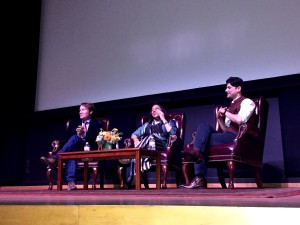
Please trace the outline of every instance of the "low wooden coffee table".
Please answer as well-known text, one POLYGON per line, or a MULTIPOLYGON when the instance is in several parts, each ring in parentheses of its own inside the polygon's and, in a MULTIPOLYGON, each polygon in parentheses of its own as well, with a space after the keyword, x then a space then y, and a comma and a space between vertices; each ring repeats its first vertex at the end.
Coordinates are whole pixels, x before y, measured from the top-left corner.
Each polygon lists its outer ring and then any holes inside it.
MULTIPOLYGON (((136 163, 136 168, 141 168, 141 158, 155 158, 157 163, 156 168, 156 190, 161 188, 160 180, 161 158, 161 153, 157 151, 143 149, 137 148, 121 148, 123 149, 100 150, 82 151, 59 153, 58 156, 58 160, 57 183, 57 189, 62 192, 63 178, 63 163, 67 160, 73 159, 76 160, 82 160, 88 158, 92 161, 104 160, 125 159, 135 159, 136 163)), ((88 161, 84 161, 83 188, 88 190, 88 161)), ((141 183, 140 179, 141 177, 141 173, 140 169, 136 169, 136 190, 141 190, 141 183)))

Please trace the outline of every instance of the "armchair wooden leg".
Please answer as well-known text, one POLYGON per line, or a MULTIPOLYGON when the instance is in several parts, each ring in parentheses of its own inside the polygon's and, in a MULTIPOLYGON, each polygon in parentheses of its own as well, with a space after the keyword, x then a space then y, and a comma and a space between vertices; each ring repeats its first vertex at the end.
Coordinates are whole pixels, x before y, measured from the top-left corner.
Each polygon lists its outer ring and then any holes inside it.
POLYGON ((167 179, 168 171, 168 167, 167 165, 163 165, 161 166, 162 170, 162 189, 166 189, 167 187, 167 179))
POLYGON ((98 167, 93 167, 93 173, 92 188, 94 190, 96 190, 96 181, 98 173, 98 167))
POLYGON ((178 189, 181 184, 181 170, 178 168, 175 169, 176 184, 176 185, 178 189))
POLYGON ((233 189, 234 187, 234 177, 235 165, 234 161, 227 161, 227 166, 229 173, 229 181, 228 188, 229 188, 233 189))
POLYGON ((225 181, 223 170, 223 168, 221 167, 217 167, 217 172, 218 178, 222 188, 227 188, 225 181))
POLYGON ((52 177, 51 179, 52 169, 48 167, 47 168, 47 172, 46 172, 48 183, 49 183, 48 190, 52 190, 53 188, 52 177))
POLYGON ((182 166, 182 172, 185 180, 185 184, 189 184, 188 169, 188 164, 187 163, 183 163, 182 166))
POLYGON ((146 171, 142 172, 141 173, 142 178, 144 185, 145 189, 149 189, 148 174, 148 172, 146 171))
POLYGON ((263 188, 262 178, 261 173, 261 168, 259 167, 254 167, 255 177, 256 183, 258 188, 263 188))
POLYGON ((123 188, 124 186, 123 172, 123 168, 124 167, 120 166, 118 168, 118 176, 120 183, 120 188, 123 188))
POLYGON ((104 189, 104 182, 105 172, 104 172, 105 170, 104 165, 104 161, 98 161, 98 171, 100 179, 100 189, 104 189))

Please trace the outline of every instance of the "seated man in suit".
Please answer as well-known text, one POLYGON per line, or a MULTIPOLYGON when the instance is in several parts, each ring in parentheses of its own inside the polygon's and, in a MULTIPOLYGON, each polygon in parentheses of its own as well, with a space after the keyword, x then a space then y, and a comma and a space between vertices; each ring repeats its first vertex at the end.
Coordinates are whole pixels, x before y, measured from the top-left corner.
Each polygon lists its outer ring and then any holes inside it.
MULTIPOLYGON (((103 125, 99 121, 93 118, 95 110, 94 104, 85 102, 80 104, 79 111, 79 118, 71 121, 66 132, 65 138, 66 142, 64 145, 57 153, 78 151, 83 150, 86 142, 90 143, 90 147, 92 150, 98 148, 96 141, 95 141, 98 134, 103 125)), ((68 160, 66 163, 66 179, 68 183, 68 190, 77 190, 76 183, 76 167, 77 165, 76 160, 68 160)), ((41 161, 51 168, 56 168, 57 164, 58 154, 54 154, 53 158, 41 157, 41 161)))

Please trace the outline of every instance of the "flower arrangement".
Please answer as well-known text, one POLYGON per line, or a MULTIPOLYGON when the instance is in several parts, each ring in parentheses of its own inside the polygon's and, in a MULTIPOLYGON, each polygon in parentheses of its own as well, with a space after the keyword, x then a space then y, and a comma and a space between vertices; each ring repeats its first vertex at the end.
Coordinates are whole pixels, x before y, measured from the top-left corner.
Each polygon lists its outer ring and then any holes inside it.
POLYGON ((124 134, 121 132, 119 132, 117 128, 115 128, 110 131, 103 131, 103 129, 101 128, 98 136, 96 137, 96 141, 99 147, 101 147, 98 149, 112 149, 112 146, 117 144, 122 138, 122 137, 120 136, 124 134))

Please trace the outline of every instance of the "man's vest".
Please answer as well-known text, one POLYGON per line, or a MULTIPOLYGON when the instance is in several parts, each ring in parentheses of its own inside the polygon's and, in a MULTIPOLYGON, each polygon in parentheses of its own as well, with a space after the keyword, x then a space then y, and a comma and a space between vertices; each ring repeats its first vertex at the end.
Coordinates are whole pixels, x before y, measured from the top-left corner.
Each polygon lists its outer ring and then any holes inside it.
MULTIPOLYGON (((247 97, 242 96, 238 98, 238 99, 231 103, 227 110, 229 112, 233 114, 238 114, 238 111, 239 113, 241 106, 241 102, 247 97)), ((233 122, 234 121, 231 121, 229 126, 226 131, 229 132, 237 133, 239 128, 239 125, 238 124, 233 122)))

